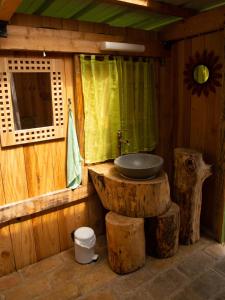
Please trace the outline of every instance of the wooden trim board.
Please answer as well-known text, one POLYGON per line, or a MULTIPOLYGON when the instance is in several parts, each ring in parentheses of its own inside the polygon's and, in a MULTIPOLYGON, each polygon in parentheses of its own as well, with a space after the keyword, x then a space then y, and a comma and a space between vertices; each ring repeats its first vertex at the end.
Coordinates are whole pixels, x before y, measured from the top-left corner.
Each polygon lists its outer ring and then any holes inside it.
POLYGON ((67 204, 71 204, 78 201, 86 198, 96 193, 95 192, 93 185, 89 183, 88 185, 82 186, 73 191, 69 189, 65 189, 35 197, 1 206, 0 207, 0 224, 2 224, 10 221, 14 221, 20 218, 29 216, 38 213, 62 206, 67 204))
POLYGON ((185 18, 192 16, 198 12, 192 9, 186 8, 185 8, 167 3, 162 3, 151 0, 148 0, 146 4, 144 5, 139 3, 135 3, 131 1, 113 0, 96 0, 93 2, 100 3, 107 3, 111 5, 115 5, 120 6, 136 11, 141 11, 145 13, 156 13, 164 15, 175 16, 185 18))
POLYGON ((225 20, 225 6, 205 12, 203 12, 186 20, 178 22, 174 24, 167 26, 160 34, 160 39, 166 41, 172 41, 179 40, 195 36, 200 34, 207 33, 223 29, 225 20))
POLYGON ((9 21, 12 16, 15 12, 16 10, 19 6, 22 1, 23 0, 1 0, 0 5, 0 20, 9 21))
MULTIPOLYGON (((122 36, 118 36, 98 34, 83 33, 78 31, 62 30, 51 29, 35 28, 22 26, 8 25, 8 37, 0 40, 0 50, 9 50, 32 51, 37 51, 69 53, 83 53, 104 54, 104 52, 100 50, 100 41, 130 42, 122 36)), ((146 48, 145 52, 141 54, 143 56, 151 56, 156 57, 165 56, 167 53, 160 41, 152 40, 143 42, 146 48)), ((138 56, 141 53, 136 53, 138 56)), ((126 52, 122 53, 126 55, 126 52)), ((135 55, 135 53, 131 54, 135 55)))

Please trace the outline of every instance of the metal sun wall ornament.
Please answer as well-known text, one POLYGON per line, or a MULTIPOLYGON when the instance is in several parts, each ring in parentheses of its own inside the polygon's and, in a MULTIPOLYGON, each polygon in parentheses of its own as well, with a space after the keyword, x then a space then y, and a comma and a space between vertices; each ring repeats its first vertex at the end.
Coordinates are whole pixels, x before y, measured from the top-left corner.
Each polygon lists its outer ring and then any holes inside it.
POLYGON ((184 77, 184 82, 186 85, 188 90, 192 90, 192 95, 196 95, 200 97, 202 93, 207 97, 210 92, 216 93, 216 87, 220 87, 221 83, 222 73, 221 74, 222 65, 219 61, 219 56, 216 56, 213 51, 209 52, 205 50, 200 54, 198 51, 194 56, 190 57, 188 62, 185 66, 184 77))

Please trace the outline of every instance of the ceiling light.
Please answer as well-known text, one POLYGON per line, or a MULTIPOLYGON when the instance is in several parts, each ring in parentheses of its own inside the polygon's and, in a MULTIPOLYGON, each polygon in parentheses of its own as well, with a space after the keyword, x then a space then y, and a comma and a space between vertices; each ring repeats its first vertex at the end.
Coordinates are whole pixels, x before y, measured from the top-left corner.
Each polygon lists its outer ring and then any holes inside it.
POLYGON ((123 43, 115 42, 111 42, 105 41, 100 43, 100 50, 105 51, 116 51, 133 52, 144 52, 145 50, 145 45, 135 44, 123 43))

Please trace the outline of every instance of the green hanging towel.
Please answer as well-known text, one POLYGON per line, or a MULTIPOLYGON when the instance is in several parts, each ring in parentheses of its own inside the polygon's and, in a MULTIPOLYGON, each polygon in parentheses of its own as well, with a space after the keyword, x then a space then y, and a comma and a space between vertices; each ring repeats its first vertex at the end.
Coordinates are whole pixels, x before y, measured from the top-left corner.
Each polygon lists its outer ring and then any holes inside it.
POLYGON ((74 119, 73 114, 71 109, 69 109, 68 124, 67 148, 67 187, 73 189, 77 188, 81 183, 82 177, 82 158, 80 154, 79 148, 76 131, 74 123, 74 119))

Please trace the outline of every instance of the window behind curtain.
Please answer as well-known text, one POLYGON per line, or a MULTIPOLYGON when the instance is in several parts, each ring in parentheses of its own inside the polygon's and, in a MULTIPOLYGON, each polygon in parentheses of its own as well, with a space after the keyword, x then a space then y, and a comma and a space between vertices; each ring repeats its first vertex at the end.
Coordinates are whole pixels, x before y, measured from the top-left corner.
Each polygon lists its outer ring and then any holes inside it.
POLYGON ((80 55, 81 63, 82 82, 84 98, 85 120, 84 131, 85 129, 85 159, 86 163, 91 163, 103 161, 114 158, 119 155, 117 141, 117 131, 123 129, 123 137, 129 141, 129 145, 122 145, 122 153, 145 151, 150 151, 155 148, 157 139, 156 114, 156 104, 155 65, 154 60, 147 58, 132 58, 101 56, 88 56, 80 55))

